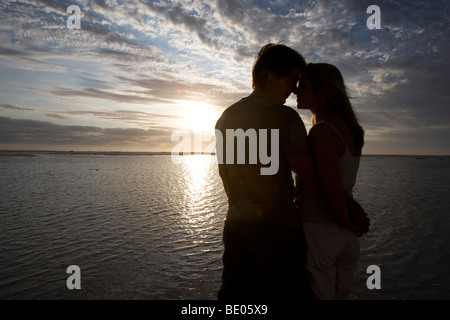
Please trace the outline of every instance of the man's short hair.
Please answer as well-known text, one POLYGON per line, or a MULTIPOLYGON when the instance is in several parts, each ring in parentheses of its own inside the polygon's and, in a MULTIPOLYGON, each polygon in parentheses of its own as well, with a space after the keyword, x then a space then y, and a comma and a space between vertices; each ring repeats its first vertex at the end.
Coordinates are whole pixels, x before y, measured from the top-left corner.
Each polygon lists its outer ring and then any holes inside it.
POLYGON ((257 87, 263 89, 266 85, 269 72, 284 77, 296 69, 302 70, 306 65, 304 57, 299 52, 280 43, 276 44, 270 43, 261 48, 261 49, 256 56, 254 66, 253 64, 252 78, 253 76, 252 85, 254 89, 257 87))

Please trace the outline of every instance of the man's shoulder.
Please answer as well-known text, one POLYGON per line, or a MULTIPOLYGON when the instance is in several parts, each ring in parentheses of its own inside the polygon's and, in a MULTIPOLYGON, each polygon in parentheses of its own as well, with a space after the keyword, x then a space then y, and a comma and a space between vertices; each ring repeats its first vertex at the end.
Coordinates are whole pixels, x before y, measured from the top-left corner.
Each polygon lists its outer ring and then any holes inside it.
POLYGON ((246 99, 244 98, 242 98, 242 99, 225 108, 222 114, 222 116, 225 116, 234 112, 239 112, 239 111, 243 106, 247 105, 246 99))
POLYGON ((247 121, 254 123, 267 123, 268 120, 271 123, 278 123, 280 126, 280 122, 286 124, 293 123, 301 119, 298 113, 291 107, 285 105, 264 100, 255 100, 248 97, 245 97, 226 108, 223 112, 216 125, 216 127, 224 124, 235 123, 236 121, 240 123, 247 121))
POLYGON ((230 121, 234 119, 232 118, 235 118, 237 113, 239 113, 239 109, 240 110, 243 103, 244 102, 241 101, 245 99, 241 99, 241 100, 236 102, 229 106, 225 108, 218 120, 216 124, 216 127, 224 123, 224 121, 230 121))
POLYGON ((278 116, 283 125, 290 125, 299 121, 301 121, 301 118, 298 112, 291 107, 284 105, 280 105, 277 112, 278 112, 278 116))
POLYGON ((280 110, 285 114, 294 117, 300 117, 297 111, 295 110, 291 107, 285 105, 281 105, 280 110))

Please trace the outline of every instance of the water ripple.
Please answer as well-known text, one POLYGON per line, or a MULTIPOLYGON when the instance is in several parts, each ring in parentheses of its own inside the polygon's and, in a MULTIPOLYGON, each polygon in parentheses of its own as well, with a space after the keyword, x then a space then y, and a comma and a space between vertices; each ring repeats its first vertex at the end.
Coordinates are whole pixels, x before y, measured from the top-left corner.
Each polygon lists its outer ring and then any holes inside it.
MULTIPOLYGON (((219 287, 222 267, 222 231, 227 205, 227 201, 213 156, 187 156, 182 164, 176 165, 166 156, 141 157, 125 156, 72 156, 46 155, 30 158, 3 158, 0 165, 3 182, 0 186, 0 299, 215 299, 219 287), (79 265, 82 273, 82 290, 73 291, 66 289, 67 267, 72 264, 79 265)), ((372 231, 361 239, 361 253, 353 298, 398 299, 412 297, 449 298, 450 278, 448 270, 450 245, 446 215, 450 206, 447 194, 450 172, 449 161, 435 161, 431 158, 419 161, 409 158, 363 157, 355 194, 371 215, 372 231), (383 276, 383 290, 376 292, 367 290, 365 285, 367 278, 366 267, 373 264, 380 265, 383 276)))

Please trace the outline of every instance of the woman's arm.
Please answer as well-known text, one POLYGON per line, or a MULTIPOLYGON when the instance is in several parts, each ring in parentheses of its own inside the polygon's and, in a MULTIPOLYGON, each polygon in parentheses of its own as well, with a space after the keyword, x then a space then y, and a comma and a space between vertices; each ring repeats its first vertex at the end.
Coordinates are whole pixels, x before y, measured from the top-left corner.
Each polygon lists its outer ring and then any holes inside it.
POLYGON ((356 226, 349 216, 349 212, 346 200, 345 192, 342 186, 337 149, 338 137, 334 129, 326 125, 316 125, 310 130, 309 137, 313 156, 317 173, 318 181, 333 218, 343 227, 356 233, 356 226))
POLYGON ((315 171, 313 159, 311 153, 307 153, 299 155, 289 158, 291 168, 294 172, 303 182, 309 188, 314 191, 318 191, 319 187, 317 183, 316 171, 315 171))
POLYGON ((367 214, 359 203, 355 200, 349 195, 345 191, 344 194, 345 199, 348 209, 349 213, 349 217, 352 222, 354 222, 356 229, 357 236, 361 236, 369 231, 370 224, 370 220, 367 214))

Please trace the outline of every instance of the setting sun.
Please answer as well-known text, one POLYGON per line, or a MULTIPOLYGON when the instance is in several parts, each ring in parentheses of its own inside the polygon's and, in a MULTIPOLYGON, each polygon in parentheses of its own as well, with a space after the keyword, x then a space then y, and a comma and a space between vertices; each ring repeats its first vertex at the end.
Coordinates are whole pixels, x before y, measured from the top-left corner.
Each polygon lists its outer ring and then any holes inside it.
POLYGON ((220 113, 215 106, 200 102, 192 101, 186 101, 182 103, 183 109, 183 119, 184 125, 187 129, 206 132, 213 132, 217 120, 220 116, 220 113))

